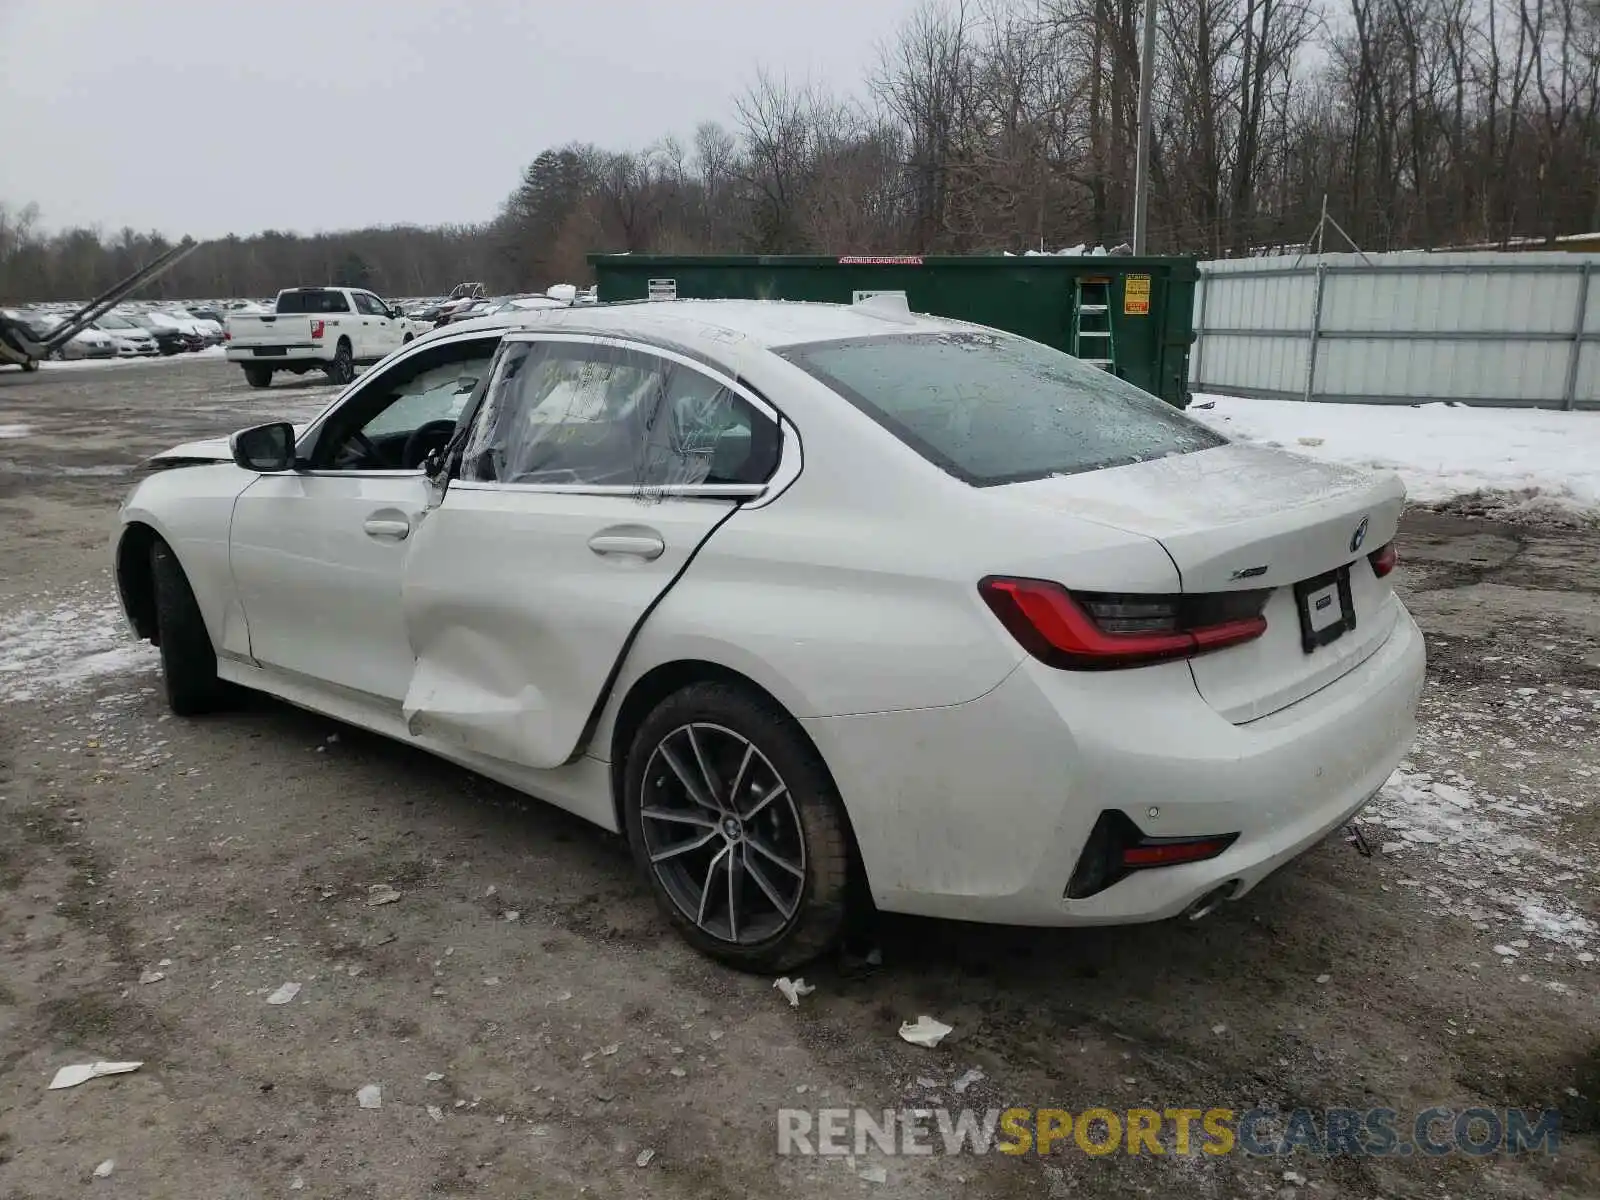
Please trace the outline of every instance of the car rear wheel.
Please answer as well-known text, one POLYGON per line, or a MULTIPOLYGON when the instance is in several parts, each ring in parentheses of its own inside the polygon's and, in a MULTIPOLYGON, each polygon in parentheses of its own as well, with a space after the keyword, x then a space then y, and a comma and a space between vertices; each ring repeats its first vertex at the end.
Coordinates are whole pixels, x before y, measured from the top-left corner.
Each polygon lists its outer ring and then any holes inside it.
POLYGON ((150 557, 159 648, 169 704, 174 713, 184 716, 201 714, 219 708, 224 696, 224 685, 218 676, 215 652, 193 591, 175 555, 165 541, 158 539, 151 544, 150 557))
POLYGON ((273 371, 269 368, 252 365, 248 365, 243 368, 246 381, 252 388, 267 388, 271 386, 273 371))
POLYGON ((354 367, 352 349, 348 341, 341 339, 336 348, 335 356, 326 369, 327 376, 331 382, 343 386, 354 380, 354 367))
POLYGON ((645 719, 633 739, 625 764, 625 822, 633 853, 667 918, 698 950, 729 965, 753 971, 782 971, 819 956, 837 943, 844 925, 851 850, 842 804, 817 753, 788 715, 764 698, 729 684, 708 682, 689 686, 666 699, 645 719))

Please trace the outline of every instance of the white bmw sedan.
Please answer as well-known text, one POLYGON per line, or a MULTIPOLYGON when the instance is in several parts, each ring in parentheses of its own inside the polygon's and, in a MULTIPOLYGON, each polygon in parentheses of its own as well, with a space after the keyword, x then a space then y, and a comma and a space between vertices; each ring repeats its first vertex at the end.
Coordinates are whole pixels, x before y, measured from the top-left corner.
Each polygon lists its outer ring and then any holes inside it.
POLYGON ((1048 347, 994 330, 865 305, 689 301, 529 311, 441 329, 381 362, 307 426, 267 425, 160 455, 124 505, 113 552, 122 600, 135 631, 159 645, 171 707, 184 715, 217 707, 231 685, 259 690, 441 755, 624 834, 668 918, 698 949, 748 969, 786 969, 829 948, 853 906, 978 921, 1046 925, 1134 922, 1202 912, 1247 890, 1357 814, 1409 748, 1424 670, 1423 638, 1392 589, 1401 482, 1228 440, 1133 387, 1048 347))

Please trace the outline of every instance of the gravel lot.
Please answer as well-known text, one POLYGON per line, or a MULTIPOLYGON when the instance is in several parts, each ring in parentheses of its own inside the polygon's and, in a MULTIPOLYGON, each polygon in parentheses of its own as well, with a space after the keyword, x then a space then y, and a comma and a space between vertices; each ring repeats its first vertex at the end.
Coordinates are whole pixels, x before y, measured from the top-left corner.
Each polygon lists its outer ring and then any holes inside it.
POLYGON ((134 464, 163 446, 281 415, 301 420, 334 396, 315 376, 256 392, 216 359, 0 376, 0 1198, 55 1197, 106 1187, 125 1197, 816 1196, 1578 1197, 1600 1195, 1600 1023, 1596 887, 1600 850, 1600 530, 1498 525, 1456 512, 1412 511, 1403 526, 1401 586, 1430 640, 1430 679, 1417 751, 1363 819, 1372 857, 1337 836, 1205 922, 1083 932, 1019 931, 890 919, 881 927, 882 967, 817 964, 805 973, 817 990, 792 1010, 767 981, 714 967, 669 935, 619 841, 491 783, 399 746, 265 699, 203 722, 167 717, 151 650, 130 643, 111 600, 107 542, 134 464), (1560 1107, 1559 1155, 1434 1158, 1089 1157, 1069 1143, 1050 1156, 778 1158, 776 1109, 852 1106, 1103 1107, 1560 1107), (44 1086, 58 1066, 100 1059, 142 1059, 140 1071, 58 1092, 44 1086), (937 1050, 906 1045, 896 1027, 923 1012, 955 1026, 937 1050), (383 1107, 361 1108, 356 1090, 377 1083, 383 1107), (398 890, 396 903, 369 905, 373 884, 398 890), (985 1077, 956 1096, 950 1084, 973 1067, 985 1077), (303 985, 289 1004, 266 1003, 288 981, 303 985))

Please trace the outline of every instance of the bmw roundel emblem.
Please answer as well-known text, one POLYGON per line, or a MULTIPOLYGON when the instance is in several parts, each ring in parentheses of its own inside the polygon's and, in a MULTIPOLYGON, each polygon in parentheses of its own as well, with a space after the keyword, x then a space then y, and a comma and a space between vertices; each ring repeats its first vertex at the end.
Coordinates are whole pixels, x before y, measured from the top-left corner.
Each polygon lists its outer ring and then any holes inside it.
POLYGON ((1369 529, 1369 518, 1363 517, 1353 534, 1350 541, 1350 551, 1354 553, 1359 551, 1364 543, 1369 529))

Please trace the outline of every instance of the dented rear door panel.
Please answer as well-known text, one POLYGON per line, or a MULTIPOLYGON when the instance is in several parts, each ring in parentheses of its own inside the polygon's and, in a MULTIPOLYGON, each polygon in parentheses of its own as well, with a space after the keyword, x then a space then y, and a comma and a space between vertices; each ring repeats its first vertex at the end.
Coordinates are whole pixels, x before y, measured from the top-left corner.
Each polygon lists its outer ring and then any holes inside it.
POLYGON ((467 751, 537 769, 553 769, 583 752, 582 738, 635 629, 733 507, 732 500, 582 494, 457 481, 415 536, 407 563, 402 605, 416 663, 402 713, 413 736, 442 739, 467 751))

